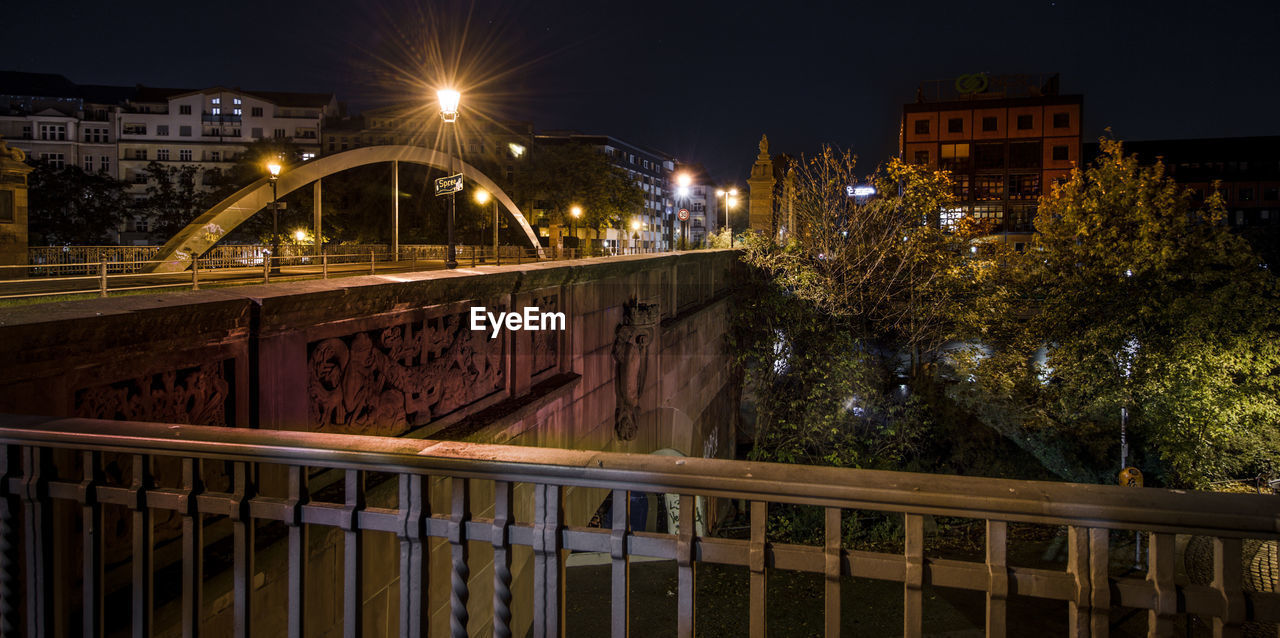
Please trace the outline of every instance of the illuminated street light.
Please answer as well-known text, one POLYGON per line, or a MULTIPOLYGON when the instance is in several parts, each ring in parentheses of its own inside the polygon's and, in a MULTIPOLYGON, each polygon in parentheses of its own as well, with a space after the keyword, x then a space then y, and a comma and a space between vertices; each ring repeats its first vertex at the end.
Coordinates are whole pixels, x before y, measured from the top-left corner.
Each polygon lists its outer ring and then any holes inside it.
POLYGON ((295 241, 302 242, 306 240, 307 234, 305 230, 299 229, 294 232, 295 241))
POLYGON ((498 252, 498 217, 497 200, 486 190, 482 188, 478 188, 473 196, 475 201, 482 206, 492 200, 493 204, 493 226, 494 254, 496 260, 498 252))
POLYGON ((571 220, 571 235, 575 240, 575 244, 574 248, 577 248, 576 223, 581 217, 583 211, 581 207, 577 205, 573 205, 570 210, 571 220))
POLYGON ((641 227, 641 224, 639 220, 633 220, 631 227, 633 231, 633 246, 636 253, 640 252, 639 251, 639 231, 641 227))
MULTIPOLYGON (((447 124, 456 122, 458 116, 460 100, 460 93, 452 89, 441 89, 437 91, 437 95, 442 121, 447 124)), ((450 192, 450 203, 447 221, 447 247, 445 267, 449 269, 457 268, 455 237, 456 192, 450 192)), ((452 173, 452 153, 446 150, 452 173)), ((446 149, 449 147, 446 141, 446 149)))
POLYGON ((687 173, 682 173, 677 176, 677 186, 678 184, 677 194, 682 198, 687 198, 689 194, 689 189, 692 179, 687 173))
POLYGON ((477 189, 475 192, 474 199, 477 203, 482 205, 487 203, 490 199, 490 195, 487 190, 481 189, 477 189))
MULTIPOLYGON (((278 227, 278 196, 277 183, 282 167, 280 160, 276 157, 269 160, 266 166, 272 189, 272 206, 273 226, 272 239, 270 255, 266 258, 270 260, 279 256, 280 239, 278 227)), ((276 260, 269 263, 271 272, 279 272, 280 261, 276 260)))
POLYGON ((733 238, 731 225, 729 223, 729 215, 730 211, 737 203, 737 198, 738 192, 736 188, 731 188, 727 190, 719 189, 716 191, 717 197, 723 198, 725 203, 724 226, 729 232, 729 241, 730 247, 732 247, 733 238))

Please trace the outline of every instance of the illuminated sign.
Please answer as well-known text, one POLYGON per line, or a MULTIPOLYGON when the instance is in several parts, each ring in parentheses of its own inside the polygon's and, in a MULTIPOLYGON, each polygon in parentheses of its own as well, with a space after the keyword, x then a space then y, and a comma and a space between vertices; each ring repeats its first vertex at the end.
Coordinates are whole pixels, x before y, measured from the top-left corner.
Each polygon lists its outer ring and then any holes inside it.
POLYGON ((975 94, 984 92, 988 88, 989 82, 985 73, 977 73, 959 76, 955 81, 955 88, 958 93, 963 94, 975 94))
POLYGON ((460 192, 463 188, 463 175, 461 173, 439 178, 435 180, 435 195, 438 196, 460 192))

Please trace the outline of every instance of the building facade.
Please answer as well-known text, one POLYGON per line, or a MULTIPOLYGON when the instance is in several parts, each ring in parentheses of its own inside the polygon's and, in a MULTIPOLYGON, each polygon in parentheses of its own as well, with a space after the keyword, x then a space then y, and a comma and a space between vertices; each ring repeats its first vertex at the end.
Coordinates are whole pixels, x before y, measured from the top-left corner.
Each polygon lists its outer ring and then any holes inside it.
POLYGON ((942 213, 941 224, 945 227, 968 215, 984 221, 994 236, 1016 244, 1030 239, 1038 199, 1053 181, 1065 177, 1082 157, 1082 132, 1083 96, 1060 94, 1057 75, 1046 78, 1023 76, 989 76, 979 74, 958 78, 953 84, 939 83, 921 86, 915 103, 904 105, 901 122, 899 152, 903 160, 950 171, 954 183, 955 207, 942 213))

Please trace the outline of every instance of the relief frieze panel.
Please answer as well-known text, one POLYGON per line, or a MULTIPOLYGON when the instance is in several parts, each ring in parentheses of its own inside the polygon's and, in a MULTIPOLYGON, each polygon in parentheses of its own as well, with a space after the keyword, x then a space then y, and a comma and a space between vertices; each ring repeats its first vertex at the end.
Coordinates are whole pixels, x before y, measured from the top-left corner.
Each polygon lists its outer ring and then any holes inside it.
MULTIPOLYGON (((558 365, 559 361, 559 351, 561 331, 549 330, 538 330, 532 332, 531 346, 533 357, 532 374, 538 374, 558 365)), ((530 303, 544 313, 560 312, 557 293, 535 297, 530 303)))
POLYGON ((472 331, 462 312, 314 341, 308 345, 308 398, 309 424, 312 429, 357 434, 395 436, 485 398, 506 387, 505 338, 490 339, 484 331, 472 331))
POLYGON ((211 362, 198 366, 143 375, 136 378, 88 387, 77 391, 74 396, 73 414, 82 417, 113 420, 125 420, 219 426, 231 425, 227 414, 234 414, 231 408, 232 392, 228 372, 231 368, 232 360, 211 362))

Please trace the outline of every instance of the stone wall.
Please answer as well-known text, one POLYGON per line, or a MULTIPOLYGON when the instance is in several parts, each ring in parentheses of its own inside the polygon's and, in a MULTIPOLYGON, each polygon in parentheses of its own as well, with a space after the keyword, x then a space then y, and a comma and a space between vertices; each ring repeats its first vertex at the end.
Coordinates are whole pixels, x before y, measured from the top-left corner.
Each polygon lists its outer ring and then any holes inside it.
MULTIPOLYGON (((723 335, 736 260, 729 250, 361 277, 29 306, 0 312, 0 412, 10 412, 428 438, 642 453, 671 448, 689 456, 731 456, 737 403, 724 352, 723 335), (470 330, 467 312, 472 305, 517 311, 531 305, 567 313, 565 332, 502 331, 496 339, 470 330), (618 405, 630 405, 634 428, 620 437, 618 405), (618 372, 631 381, 618 387, 618 372)), ((341 630, 342 537, 336 530, 313 528, 309 551, 308 635, 327 636, 341 630)), ((364 636, 394 635, 398 621, 398 544, 393 536, 365 533, 364 636)), ((259 552, 255 585, 255 632, 283 632, 284 574, 282 542, 259 552)), ((491 547, 473 542, 471 613, 475 625, 491 618, 491 547)), ((432 629, 444 634, 448 625, 448 545, 437 540, 431 554, 432 629)), ((211 568, 206 587, 206 626, 217 635, 230 617, 230 579, 211 568)), ((606 496, 600 490, 567 491, 563 503, 568 525, 586 525, 606 496)), ((492 515, 492 484, 475 483, 471 495, 473 518, 492 515)), ((530 587, 517 587, 513 622, 518 629, 531 623, 530 587)), ((532 490, 517 486, 517 522, 532 521, 532 490)), ((371 488, 369 504, 396 507, 395 485, 371 488)), ((447 478, 432 485, 433 510, 447 511, 450 491, 447 478)), ((282 494, 281 473, 263 469, 261 490, 265 495, 282 494)), ((512 561, 515 579, 530 579, 530 552, 516 551, 512 561)), ((158 609, 157 627, 163 629, 174 612, 173 602, 158 609)), ((57 572, 73 590, 76 566, 66 563, 57 572)), ((327 478, 320 474, 311 487, 318 492, 327 478)), ((158 532, 159 544, 173 541, 158 532)), ((108 568, 128 570, 128 562, 108 568)))

